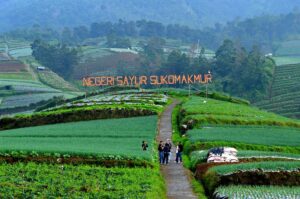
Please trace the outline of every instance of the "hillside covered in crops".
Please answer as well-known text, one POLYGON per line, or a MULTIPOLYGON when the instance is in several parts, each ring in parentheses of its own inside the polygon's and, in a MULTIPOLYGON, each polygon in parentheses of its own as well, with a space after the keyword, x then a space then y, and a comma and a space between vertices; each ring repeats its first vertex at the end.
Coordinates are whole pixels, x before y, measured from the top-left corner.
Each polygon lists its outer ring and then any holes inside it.
POLYGON ((154 199, 300 199, 300 14, 299 10, 300 0, 201 0, 105 0, 0 0, 0 198, 41 198, 154 199))
POLYGON ((199 194, 203 197, 218 199, 226 197, 232 198, 243 198, 247 196, 257 198, 294 198, 299 196, 299 178, 300 144, 299 140, 300 130, 300 124, 298 119, 291 119, 258 109, 248 105, 235 102, 229 102, 192 96, 184 100, 173 113, 173 125, 178 128, 177 132, 173 135, 173 140, 184 142, 185 156, 185 166, 195 173, 195 177, 203 186, 199 194), (238 161, 218 163, 207 162, 209 149, 215 147, 234 147, 237 151, 238 161), (187 125, 189 131, 182 131, 182 125, 187 125))

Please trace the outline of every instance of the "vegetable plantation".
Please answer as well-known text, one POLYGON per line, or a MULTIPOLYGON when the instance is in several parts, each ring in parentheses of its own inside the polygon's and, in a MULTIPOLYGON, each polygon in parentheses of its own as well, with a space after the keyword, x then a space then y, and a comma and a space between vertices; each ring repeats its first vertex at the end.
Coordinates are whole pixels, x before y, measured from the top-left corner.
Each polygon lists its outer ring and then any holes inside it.
POLYGON ((27 106, 33 103, 36 103, 44 100, 45 101, 50 99, 54 97, 63 96, 70 97, 74 97, 74 95, 69 95, 62 93, 56 92, 54 93, 43 93, 31 94, 15 95, 4 98, 4 100, 1 106, 1 108, 11 108, 21 106, 27 106))
POLYGON ((220 175, 226 175, 237 172, 246 171, 255 171, 259 169, 265 171, 271 171, 275 172, 280 171, 298 171, 300 167, 300 161, 267 161, 265 162, 253 162, 247 163, 233 164, 221 165, 212 167, 209 171, 213 171, 220 175))
POLYGON ((163 106, 168 103, 168 97, 162 94, 150 93, 134 92, 136 93, 121 93, 114 95, 98 95, 94 96, 81 100, 74 101, 66 104, 49 109, 46 111, 61 111, 69 109, 87 108, 91 109, 92 108, 106 108, 110 107, 115 108, 126 108, 147 109, 152 110, 156 112, 160 112, 163 110, 163 106))
POLYGON ((259 125, 268 125, 291 126, 300 127, 300 123, 299 121, 283 117, 269 112, 263 111, 253 107, 246 105, 238 104, 211 99, 207 99, 199 97, 192 97, 182 105, 182 115, 183 119, 182 122, 186 123, 191 120, 193 121, 193 126, 199 126, 207 124, 220 124, 259 125))
POLYGON ((164 198, 165 193, 164 184, 158 169, 142 168, 106 168, 90 165, 79 165, 75 166, 71 165, 55 164, 15 163, 17 164, 0 164, 0 171, 1 176, 0 181, 0 197, 3 198, 108 198, 149 198, 153 199, 164 198))
POLYGON ((156 134, 156 130, 157 116, 149 116, 147 117, 143 117, 116 119, 98 120, 77 122, 42 126, 16 129, 12 130, 0 131, 0 149, 1 153, 21 152, 27 154, 29 154, 34 151, 38 154, 52 154, 88 156, 88 155, 100 157, 104 156, 114 156, 145 159, 152 161, 153 157, 151 151, 141 151, 141 142, 144 140, 148 141, 150 150, 156 134))
POLYGON ((13 60, 3 60, 5 61, 0 61, 0 73, 18 72, 26 72, 27 70, 25 65, 19 61, 13 60))
MULTIPOLYGON (((237 156, 240 160, 243 159, 249 159, 253 158, 258 159, 279 159, 296 160, 300 160, 300 154, 286 153, 278 152, 266 151, 262 151, 242 150, 238 150, 237 156)), ((190 154, 191 164, 192 162, 192 167, 195 167, 196 165, 197 164, 206 162, 208 150, 200 150, 198 151, 194 151, 190 154)))
POLYGON ((273 58, 278 66, 289 64, 296 64, 300 63, 300 57, 299 55, 297 56, 279 56, 273 57, 273 58))
POLYGON ((238 199, 242 198, 253 199, 259 198, 260 199, 271 199, 269 198, 276 199, 295 199, 300 198, 300 187, 293 187, 271 186, 221 186, 216 189, 214 198, 217 199, 223 198, 227 197, 231 199, 238 199))
MULTIPOLYGON (((38 81, 33 80, 29 80, 21 77, 23 73, 14 73, 13 76, 17 76, 22 79, 15 79, 15 77, 11 77, 4 73, 0 73, 0 96, 3 96, 3 102, 0 107, 0 109, 4 109, 22 107, 30 106, 30 104, 36 103, 44 101, 51 99, 55 96, 62 96, 65 98, 72 98, 78 95, 78 93, 71 93, 63 92, 60 90, 55 89, 44 84, 38 81), (4 80, 1 77, 5 74, 4 80), (11 79, 5 79, 9 77, 11 79)), ((29 72, 30 77, 32 78, 32 76, 29 72)))
POLYGON ((38 73, 37 74, 41 82, 54 88, 65 91, 79 91, 75 87, 68 82, 66 81, 61 77, 55 73, 47 70, 48 71, 38 71, 38 73))
POLYGON ((257 127, 249 126, 214 126, 212 127, 206 127, 199 129, 194 129, 188 132, 189 137, 192 142, 200 141, 202 142, 215 141, 234 142, 243 143, 264 145, 287 146, 300 146, 300 128, 277 127, 273 127, 255 126, 257 127))
POLYGON ((272 84, 268 99, 255 103, 258 107, 286 116, 296 118, 300 118, 300 93, 299 89, 300 85, 300 64, 294 64, 292 65, 287 65, 277 66, 275 72, 274 76, 274 80, 272 84))
POLYGON ((290 41, 286 41, 278 43, 278 49, 276 51, 276 55, 285 56, 287 56, 300 55, 299 50, 300 52, 300 40, 288 40, 290 41))
MULTIPOLYGON (((185 151, 188 155, 185 159, 185 165, 193 171, 198 181, 202 183, 207 195, 214 199, 229 198, 298 198, 299 194, 298 187, 291 187, 299 184, 300 155, 300 125, 299 120, 287 118, 247 105, 192 96, 185 100, 183 104, 178 108, 178 116, 172 118, 180 127, 184 124, 188 126, 188 130, 185 137, 181 138, 185 144, 185 151), (233 147, 237 149, 237 157, 240 161, 236 163, 206 163, 207 159, 208 149, 215 147, 233 147), (268 187, 265 185, 277 185, 286 187, 277 187, 268 187), (257 185, 252 187, 244 185, 257 185), (270 188, 269 192, 264 190, 270 188)), ((291 106, 296 104, 291 101, 291 106)), ((276 107, 280 108, 281 104, 276 107)))
POLYGON ((9 52, 10 56, 15 57, 13 58, 18 58, 22 57, 31 56, 32 52, 31 47, 29 46, 20 46, 22 47, 15 48, 10 50, 9 52))

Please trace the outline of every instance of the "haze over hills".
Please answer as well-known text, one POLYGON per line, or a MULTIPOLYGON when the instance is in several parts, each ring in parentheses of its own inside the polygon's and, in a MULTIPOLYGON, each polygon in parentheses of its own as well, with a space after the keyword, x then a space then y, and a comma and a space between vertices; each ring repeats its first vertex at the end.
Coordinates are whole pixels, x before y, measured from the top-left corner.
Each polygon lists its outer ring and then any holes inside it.
POLYGON ((166 24, 173 23, 177 23, 197 28, 207 26, 212 26, 216 23, 223 23, 233 20, 237 18, 241 19, 266 14, 276 15, 293 11, 300 5, 300 0, 278 0, 274 1, 266 0, 221 0, 223 1, 213 0, 209 1, 203 0, 166 0, 162 1, 158 0, 149 1, 131 0, 109 0, 45 0, 41 1, 37 0, 0 0, 0 31, 5 31, 21 27, 27 27, 36 24, 49 27, 58 27, 84 25, 97 21, 115 21, 119 19, 130 20, 136 20, 143 19, 161 22, 166 24))

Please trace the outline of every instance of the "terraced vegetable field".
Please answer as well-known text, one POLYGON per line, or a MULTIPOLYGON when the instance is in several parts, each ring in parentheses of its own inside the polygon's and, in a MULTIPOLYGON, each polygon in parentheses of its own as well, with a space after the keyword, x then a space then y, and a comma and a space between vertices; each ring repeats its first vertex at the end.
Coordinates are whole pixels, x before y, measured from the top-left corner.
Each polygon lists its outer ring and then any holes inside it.
POLYGON ((0 73, 18 72, 28 72, 28 69, 27 71, 26 66, 19 61, 13 60, 7 60, 3 61, 0 61, 0 73))
POLYGON ((246 171, 255 171, 259 169, 265 171, 275 171, 273 172, 282 171, 297 171, 300 167, 300 161, 288 161, 290 162, 284 161, 269 161, 265 162, 257 162, 245 163, 235 164, 219 165, 213 167, 208 171, 213 171, 220 175, 226 175, 237 172, 246 171))
POLYGON ((254 162, 234 164, 216 165, 208 169, 203 176, 203 180, 211 194, 220 186, 237 185, 263 185, 261 186, 269 185, 294 186, 298 186, 300 182, 299 175, 300 161, 269 161, 265 162, 254 162))
POLYGON ((20 72, 16 73, 12 72, 9 72, 5 73, 0 73, 0 79, 7 79, 22 80, 33 80, 33 78, 31 74, 27 72, 20 72))
POLYGON ((0 164, 0 171, 1 175, 0 182, 0 197, 3 198, 108 198, 147 198, 152 199, 165 198, 164 185, 158 169, 142 168, 106 168, 90 165, 79 165, 75 166, 71 165, 62 165, 27 163, 17 163, 15 164, 0 164))
POLYGON ((154 111, 161 112, 163 108, 168 102, 168 98, 165 94, 148 93, 138 92, 128 93, 124 93, 120 92, 122 93, 111 95, 113 94, 105 95, 98 95, 86 98, 88 99, 79 100, 49 109, 46 111, 55 111, 59 110, 62 111, 66 109, 83 108, 102 108, 106 107, 121 108, 132 108, 149 109, 154 111))
POLYGON ((300 55, 298 56, 280 56, 272 57, 275 61, 277 66, 284 65, 292 64, 296 64, 300 63, 300 55))
POLYGON ((259 125, 268 125, 289 126, 293 126, 300 127, 300 123, 299 121, 283 117, 276 114, 260 110, 256 108, 250 106, 221 101, 211 99, 207 99, 199 97, 192 97, 182 105, 182 110, 183 123, 187 123, 189 121, 193 121, 193 127, 200 126, 204 126, 207 124, 220 124, 259 125))
POLYGON ((276 55, 285 56, 287 56, 300 55, 300 40, 291 40, 289 41, 281 42, 279 43, 279 47, 277 51, 276 50, 276 55))
MULTIPOLYGON (((237 156, 239 160, 245 159, 249 159, 253 158, 258 159, 279 159, 296 160, 300 160, 300 154, 286 153, 279 152, 265 151, 242 150, 241 150, 238 150, 237 156)), ((192 166, 194 169, 196 165, 197 164, 206 162, 208 150, 201 150, 197 151, 193 151, 190 155, 192 166)))
POLYGON ((194 129, 188 132, 189 137, 192 142, 196 142, 198 141, 203 142, 220 141, 227 142, 255 144, 269 146, 300 146, 300 128, 272 127, 266 127, 260 126, 262 127, 242 126, 215 126, 213 127, 206 127, 199 129, 194 129))
POLYGON ((7 97, 5 97, 1 106, 0 107, 1 108, 12 108, 22 106, 28 106, 28 105, 42 101, 45 101, 50 99, 54 97, 63 96, 67 98, 71 98, 75 96, 75 95, 68 94, 57 92, 53 92, 55 93, 39 93, 31 94, 15 95, 7 97))
POLYGON ((32 52, 32 51, 30 46, 18 46, 20 47, 16 47, 12 49, 9 51, 9 55, 13 57, 14 58, 19 58, 29 56, 31 56, 32 52))
POLYGON ((6 61, 10 60, 10 57, 4 52, 6 51, 2 52, 1 51, 1 47, 0 49, 0 61, 6 61))
POLYGON ((103 57, 109 55, 110 55, 114 52, 110 52, 109 49, 105 49, 95 46, 86 46, 82 48, 83 54, 83 58, 84 56, 83 60, 94 59, 94 58, 103 57))
MULTIPOLYGON (((297 187, 286 187, 299 185, 300 153, 300 131, 299 120, 286 118, 278 115, 245 105, 203 98, 193 96, 186 100, 178 109, 177 125, 186 124, 190 130, 188 130, 185 137, 179 138, 175 135, 174 137, 185 142, 185 151, 187 154, 185 165, 193 171, 197 179, 202 182, 204 188, 210 197, 216 199, 227 198, 252 198, 279 198, 296 198, 299 191, 297 187), (207 159, 208 149, 215 147, 228 147, 236 148, 239 162, 235 163, 206 163, 207 159), (277 190, 271 190, 272 193, 261 191, 267 189, 266 185, 272 185, 287 186, 277 190), (243 189, 242 185, 258 185, 247 192, 247 188, 243 189), (227 186, 235 184, 232 188, 227 186)), ((176 121, 175 114, 172 120, 176 121)))
POLYGON ((153 157, 152 151, 141 151, 141 142, 144 140, 148 141, 150 150, 156 134, 156 130, 157 116, 150 116, 148 117, 142 117, 118 119, 97 120, 50 125, 17 129, 12 130, 0 131, 0 146, 1 144, 0 152, 5 153, 14 151, 17 152, 23 151, 24 153, 28 154, 34 151, 40 154, 48 153, 53 154, 57 153, 61 154, 78 155, 82 156, 87 155, 100 156, 116 156, 132 158, 140 158, 152 161, 153 157))
POLYGON ((28 72, 14 72, 12 73, 0 73, 0 96, 3 96, 3 102, 0 106, 1 109, 30 106, 28 105, 39 102, 44 100, 48 100, 56 96, 63 96, 66 98, 71 98, 77 96, 82 93, 64 92, 60 91, 62 90, 55 89, 44 84, 36 80, 34 80, 32 74, 28 72))
POLYGON ((53 88, 55 88, 64 91, 78 91, 78 89, 76 88, 68 82, 66 81, 61 77, 55 73, 49 70, 45 71, 37 71, 38 76, 40 80, 40 81, 49 86, 53 88))
POLYGON ((243 198, 248 198, 271 199, 269 198, 276 199, 295 199, 300 198, 300 188, 298 187, 293 187, 271 186, 235 186, 231 185, 233 186, 222 186, 216 189, 214 199, 219 199, 227 197, 234 199, 243 198))
POLYGON ((300 64, 293 65, 287 65, 277 66, 275 72, 274 77, 274 81, 271 88, 269 95, 270 97, 266 100, 255 103, 255 105, 261 108, 286 116, 296 118, 300 118, 300 90, 299 92, 300 84, 300 64))

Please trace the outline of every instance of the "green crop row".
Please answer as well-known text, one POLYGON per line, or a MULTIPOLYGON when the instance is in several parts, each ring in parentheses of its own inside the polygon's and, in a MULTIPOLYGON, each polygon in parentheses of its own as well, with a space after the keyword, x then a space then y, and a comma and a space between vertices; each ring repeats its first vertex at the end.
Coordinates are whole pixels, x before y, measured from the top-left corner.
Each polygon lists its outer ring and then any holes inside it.
POLYGON ((207 124, 223 124, 246 125, 268 125, 287 126, 300 127, 300 123, 299 121, 283 117, 269 112, 263 111, 253 107, 249 106, 210 99, 207 99, 199 97, 191 97, 188 101, 183 104, 181 112, 182 123, 189 123, 190 127, 195 127, 207 124))
POLYGON ((300 79, 300 66, 298 61, 298 64, 294 64, 278 66, 276 67, 274 77, 274 81, 271 86, 271 90, 269 94, 271 99, 261 101, 256 103, 257 106, 273 112, 278 113, 282 115, 296 118, 300 117, 296 114, 291 114, 300 111, 299 106, 299 91, 300 83, 299 85, 300 79))
POLYGON ((156 133, 157 116, 149 116, 147 117, 142 117, 115 119, 99 120, 88 121, 49 125, 16 129, 10 130, 0 131, 0 143, 1 147, 0 152, 5 153, 9 153, 13 151, 17 152, 23 151, 25 154, 34 151, 39 154, 49 153, 52 154, 65 154, 87 156, 113 156, 117 155, 123 157, 127 157, 132 158, 136 157, 152 161, 155 157, 152 156, 152 151, 153 143, 156 133), (149 150, 145 151, 141 151, 141 144, 143 140, 148 141, 149 146, 149 150))
POLYGON ((121 106, 111 107, 102 107, 89 107, 85 108, 85 107, 74 109, 61 110, 46 112, 42 112, 29 115, 18 115, 15 117, 5 117, 0 119, 1 127, 0 125, 0 130, 19 128, 26 127, 60 123, 88 120, 102 119, 113 118, 124 118, 141 116, 154 115, 157 113, 151 110, 134 107, 125 107, 121 106))
POLYGON ((0 197, 3 198, 102 198, 106 199, 115 198, 147 198, 152 199, 165 198, 165 190, 163 180, 158 169, 142 168, 106 168, 89 165, 79 165, 75 166, 69 165, 63 165, 40 164, 30 163, 26 164, 22 163, 17 163, 15 164, 0 164, 0 171, 1 175, 0 182, 0 197))
POLYGON ((68 82, 63 79, 63 78, 59 76, 55 73, 51 71, 40 71, 37 73, 40 80, 43 83, 57 89, 67 91, 79 91, 75 87, 68 82))
POLYGON ((226 198, 250 198, 269 199, 271 198, 276 199, 293 199, 300 198, 300 188, 298 187, 294 187, 272 186, 236 186, 232 185, 230 186, 222 186, 218 187, 215 191, 215 199, 226 198))
POLYGON ((200 129, 193 129, 188 131, 188 135, 192 143, 198 141, 205 142, 217 141, 232 142, 254 144, 269 146, 300 146, 300 129, 298 128, 279 127, 253 126, 213 126, 209 127, 205 127, 200 129))
POLYGON ((224 146, 233 147, 239 150, 248 150, 267 151, 278 152, 291 153, 300 154, 300 147, 296 147, 290 146, 292 147, 282 146, 267 146, 263 145, 251 144, 223 141, 202 142, 197 142, 192 144, 188 141, 187 143, 186 150, 184 150, 188 153, 195 150, 211 149, 209 148, 224 146))
POLYGON ((265 171, 273 172, 282 171, 296 171, 300 169, 300 161, 268 161, 266 162, 252 162, 248 163, 232 164, 223 165, 215 166, 209 169, 208 172, 213 171, 211 172, 215 172, 220 175, 226 175, 237 172, 244 171, 255 171, 259 169, 265 171))
POLYGON ((250 117, 242 117, 227 115, 215 115, 211 114, 209 115, 205 115, 201 114, 203 115, 189 115, 185 117, 182 121, 182 123, 189 123, 190 120, 192 122, 190 123, 192 128, 197 127, 205 126, 211 124, 218 124, 222 125, 226 124, 233 125, 261 125, 278 126, 295 127, 299 128, 300 127, 300 123, 296 120, 290 119, 285 118, 281 116, 278 116, 278 119, 274 118, 259 118, 248 116, 250 117))
POLYGON ((179 138, 176 131, 175 139, 184 141, 185 160, 184 164, 194 171, 196 169, 196 178, 202 182, 207 193, 212 195, 214 191, 219 185, 236 184, 263 184, 286 185, 295 185, 299 183, 300 155, 300 121, 284 117, 249 106, 193 96, 186 100, 183 104, 177 116, 173 116, 173 121, 178 121, 179 125, 186 124, 190 130, 189 130, 184 138, 179 138), (243 161, 250 163, 229 164, 217 166, 213 164, 202 164, 197 167, 197 164, 204 163, 207 157, 208 149, 215 147, 222 147, 224 146, 233 147, 238 149, 238 159, 248 159, 243 161), (190 154, 190 160, 186 154, 190 154), (206 168, 211 168, 205 172, 206 168))
POLYGON ((196 115, 200 114, 209 115, 227 115, 241 117, 252 117, 258 119, 277 119, 288 120, 288 118, 281 117, 275 114, 263 111, 251 106, 244 105, 227 102, 214 100, 212 99, 207 99, 199 97, 193 97, 185 103, 183 104, 182 109, 184 110, 186 115, 196 115))

